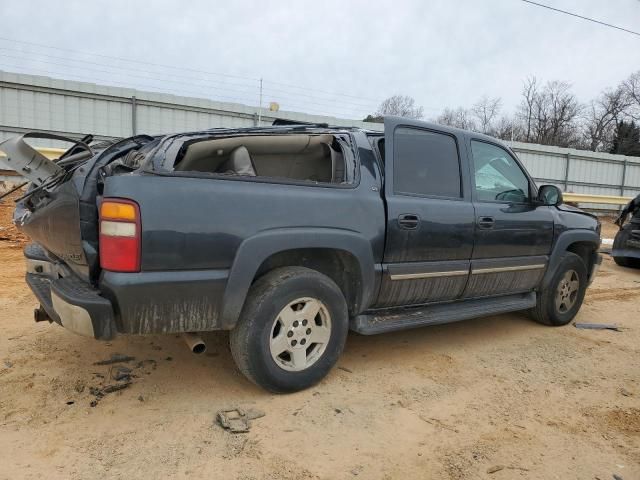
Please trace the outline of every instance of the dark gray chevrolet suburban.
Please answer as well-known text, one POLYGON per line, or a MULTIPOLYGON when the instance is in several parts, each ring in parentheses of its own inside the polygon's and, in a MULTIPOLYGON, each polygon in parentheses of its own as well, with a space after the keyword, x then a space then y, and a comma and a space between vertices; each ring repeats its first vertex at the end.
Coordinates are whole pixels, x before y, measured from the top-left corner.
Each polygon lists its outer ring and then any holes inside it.
POLYGON ((183 333, 196 352, 205 348, 197 332, 230 329, 231 351, 240 370, 253 382, 274 392, 289 392, 309 387, 327 375, 343 349, 349 328, 361 334, 374 334, 526 309, 536 321, 549 325, 566 325, 577 314, 599 262, 600 226, 593 216, 563 204, 560 190, 552 185, 537 187, 512 151, 495 139, 474 133, 396 117, 387 117, 382 132, 322 125, 286 124, 263 128, 218 129, 160 136, 141 135, 109 142, 78 141, 55 161, 48 160, 29 145, 29 139, 43 134, 27 134, 0 144, 8 158, 5 163, 32 181, 27 191, 17 203, 14 221, 35 242, 26 247, 27 281, 40 303, 34 319, 53 321, 77 333, 105 340, 117 334, 183 333))

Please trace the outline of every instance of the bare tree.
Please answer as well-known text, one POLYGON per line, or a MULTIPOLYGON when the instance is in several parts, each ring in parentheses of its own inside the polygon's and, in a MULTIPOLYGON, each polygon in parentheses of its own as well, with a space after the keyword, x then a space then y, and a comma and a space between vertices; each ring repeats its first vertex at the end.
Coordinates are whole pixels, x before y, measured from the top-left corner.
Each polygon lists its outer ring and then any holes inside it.
POLYGON ((629 102, 629 109, 627 113, 633 118, 637 120, 640 119, 640 70, 634 73, 626 80, 622 83, 621 88, 623 91, 629 102))
POLYGON ((548 82, 541 90, 534 76, 526 80, 523 90, 523 98, 518 110, 518 116, 524 125, 525 135, 525 141, 530 142, 564 147, 574 145, 579 142, 579 127, 578 122, 582 107, 575 96, 570 90, 570 85, 565 82, 556 81, 548 82))
POLYGON ((577 121, 583 108, 578 101, 574 94, 570 92, 570 83, 555 81, 547 84, 544 93, 548 100, 550 107, 549 128, 545 139, 550 145, 564 146, 568 146, 577 141, 578 131, 577 121))
POLYGON ((525 141, 525 133, 522 122, 513 117, 503 116, 498 120, 496 121, 491 132, 491 135, 503 140, 514 141, 525 141))
POLYGON ((386 115, 395 115, 409 118, 418 119, 423 118, 423 107, 415 105, 415 101, 412 97, 404 95, 395 95, 388 98, 382 102, 375 113, 375 117, 382 117, 386 115))
POLYGON ((531 76, 526 79, 523 87, 522 96, 523 98, 518 109, 518 114, 524 125, 524 129, 525 133, 523 141, 530 142, 531 140, 534 116, 534 105, 539 94, 538 91, 538 84, 535 76, 531 76))
POLYGON ((465 109, 462 106, 455 109, 445 108, 441 114, 437 117, 435 121, 440 124, 468 130, 475 130, 475 126, 470 111, 465 109))
POLYGON ((474 116, 476 121, 475 126, 477 127, 478 131, 484 134, 490 134, 492 131, 492 125, 500 110, 501 106, 501 98, 490 98, 485 95, 471 108, 471 114, 474 116))
POLYGON ((623 117, 632 104, 632 98, 625 89, 624 84, 613 90, 609 89, 604 91, 599 97, 591 101, 587 109, 585 116, 585 134, 587 146, 591 151, 608 151, 611 147, 617 122, 623 117))

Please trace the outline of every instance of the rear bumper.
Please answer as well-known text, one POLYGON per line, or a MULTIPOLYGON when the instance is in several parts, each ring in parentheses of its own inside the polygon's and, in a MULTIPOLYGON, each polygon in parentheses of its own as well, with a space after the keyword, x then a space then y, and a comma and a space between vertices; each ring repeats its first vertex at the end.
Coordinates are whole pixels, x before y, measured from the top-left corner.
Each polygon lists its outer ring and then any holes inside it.
POLYGON ((95 289, 74 274, 62 264, 56 262, 47 256, 46 252, 34 243, 25 248, 27 267, 26 282, 51 320, 78 334, 103 340, 108 340, 114 337, 116 333, 116 328, 113 309, 110 301, 100 295, 99 291, 95 289))
MULTIPOLYGON (((105 340, 113 338, 117 333, 140 334, 174 333, 217 330, 222 328, 220 322, 220 309, 228 277, 228 269, 123 273, 103 271, 97 289, 72 272, 65 264, 47 254, 43 248, 34 243, 24 248, 27 265, 26 280, 49 319, 79 334, 105 340)), ((37 311, 36 319, 44 319, 42 313, 37 311)))

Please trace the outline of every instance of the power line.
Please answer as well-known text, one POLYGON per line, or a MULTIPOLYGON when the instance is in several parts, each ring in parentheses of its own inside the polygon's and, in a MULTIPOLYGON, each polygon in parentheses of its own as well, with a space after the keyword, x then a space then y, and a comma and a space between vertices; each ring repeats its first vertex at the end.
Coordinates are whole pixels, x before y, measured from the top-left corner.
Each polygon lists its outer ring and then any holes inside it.
POLYGON ((547 9, 575 17, 595 23, 629 33, 634 34, 632 35, 640 36, 640 33, 630 30, 591 18, 556 8, 529 0, 520 0, 529 4, 547 9))
MULTIPOLYGON (((226 77, 253 81, 257 83, 261 79, 252 77, 227 74, 184 67, 178 67, 174 65, 162 64, 140 60, 134 60, 121 57, 106 55, 71 49, 15 39, 0 36, 0 40, 44 48, 76 53, 77 54, 103 58, 137 64, 141 64, 155 67, 166 68, 182 71, 188 71, 202 74, 226 77)), ((368 98, 341 93, 333 93, 300 86, 280 84, 279 85, 296 88, 309 91, 328 94, 339 97, 346 97, 365 100, 378 101, 368 98)), ((279 82, 269 82, 275 84, 279 82)))
POLYGON ((249 80, 257 82, 260 79, 251 77, 227 74, 215 72, 205 71, 183 67, 176 67, 171 65, 159 64, 141 60, 134 60, 121 57, 107 55, 84 51, 65 48, 26 41, 13 39, 0 36, 0 40, 29 45, 50 49, 71 52, 87 56, 105 58, 121 61, 148 65, 158 67, 171 68, 181 70, 185 70, 219 76, 249 80))
MULTIPOLYGON (((165 86, 160 87, 155 85, 128 82, 126 83, 111 79, 109 83, 115 86, 130 88, 137 88, 158 93, 169 93, 175 95, 183 96, 189 94, 200 98, 210 96, 206 92, 182 89, 179 90, 165 87, 165 86)), ((354 114, 354 110, 346 110, 338 108, 332 108, 330 104, 331 111, 327 111, 316 107, 311 107, 304 105, 285 103, 285 108, 298 108, 312 114, 348 118, 354 114)), ((0 63, 0 68, 4 67, 14 69, 25 70, 39 74, 43 74, 54 78, 61 74, 53 71, 21 64, 14 64, 0 63)), ((250 104, 244 98, 215 95, 214 100, 223 101, 230 101, 238 104, 245 105, 250 104)), ((95 84, 95 78, 76 74, 71 74, 65 71, 63 78, 94 82, 95 84)))
MULTIPOLYGON (((65 56, 59 56, 15 48, 0 46, 0 56, 24 61, 25 60, 68 68, 81 69, 88 72, 95 72, 121 76, 124 73, 108 71, 104 68, 124 71, 128 78, 132 77, 169 83, 192 86, 208 89, 205 96, 213 95, 218 96, 217 90, 232 92, 252 96, 257 89, 257 85, 224 80, 181 75, 173 73, 154 71, 127 66, 114 65, 104 62, 97 62, 65 56), (35 57, 43 57, 47 59, 62 60, 72 64, 40 59, 35 57), (2 50, 22 55, 19 57, 3 53, 2 50), (192 80, 188 82, 176 80, 168 77, 181 78, 192 80), (146 75, 140 75, 130 72, 139 72, 146 75)), ((331 98, 269 87, 269 81, 265 88, 275 99, 287 104, 288 108, 294 107, 289 100, 311 104, 335 110, 350 111, 357 112, 357 116, 375 111, 376 105, 372 103, 365 103, 339 98, 331 98)), ((298 108, 310 108, 297 104, 298 108)), ((244 98, 242 102, 248 102, 244 98)))
MULTIPOLYGON (((256 89, 256 85, 223 81, 198 77, 179 75, 172 73, 165 73, 130 67, 117 66, 102 62, 97 62, 69 57, 51 55, 38 52, 26 51, 15 48, 0 47, 0 57, 10 58, 16 60, 36 62, 68 68, 81 69, 86 72, 115 75, 120 76, 126 74, 127 78, 139 78, 145 80, 153 80, 166 83, 191 86, 207 90, 205 96, 220 96, 219 91, 227 91, 236 94, 235 98, 226 96, 221 98, 231 98, 238 100, 237 94, 252 96, 256 89), (183 78, 196 81, 186 82, 166 77, 183 78), (34 57, 44 57, 48 59, 63 60, 63 63, 34 57), (3 50, 21 55, 17 56, 2 53, 3 50), (109 71, 104 68, 120 70, 125 73, 109 71), (130 72, 139 72, 146 75, 140 75, 130 72), (228 88, 237 86, 241 88, 228 88)), ((358 116, 363 112, 367 113, 376 107, 372 104, 367 104, 339 99, 320 97, 273 88, 267 86, 265 90, 269 91, 274 100, 278 100, 292 107, 290 100, 316 105, 326 108, 358 112, 358 116)), ((302 107, 298 102, 297 108, 309 108, 308 104, 302 107)), ((243 102, 247 102, 246 97, 241 97, 243 102)), ((199 91, 196 95, 204 95, 199 91)))

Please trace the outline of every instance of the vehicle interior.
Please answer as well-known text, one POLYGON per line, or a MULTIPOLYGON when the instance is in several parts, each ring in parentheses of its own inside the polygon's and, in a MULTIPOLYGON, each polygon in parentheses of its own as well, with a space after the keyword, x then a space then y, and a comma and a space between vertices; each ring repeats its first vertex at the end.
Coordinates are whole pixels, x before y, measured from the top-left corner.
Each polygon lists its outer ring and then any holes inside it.
POLYGON ((346 183, 344 155, 339 143, 333 134, 290 134, 292 135, 242 136, 203 140, 190 144, 178 158, 174 167, 174 171, 192 171, 219 174, 283 178, 301 181, 332 183, 346 183))

